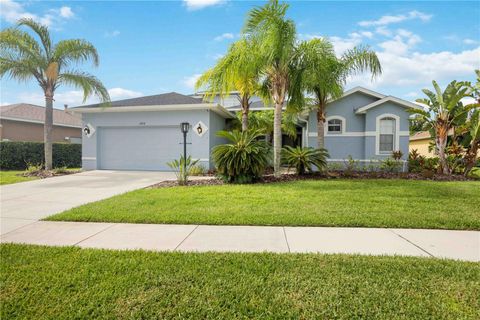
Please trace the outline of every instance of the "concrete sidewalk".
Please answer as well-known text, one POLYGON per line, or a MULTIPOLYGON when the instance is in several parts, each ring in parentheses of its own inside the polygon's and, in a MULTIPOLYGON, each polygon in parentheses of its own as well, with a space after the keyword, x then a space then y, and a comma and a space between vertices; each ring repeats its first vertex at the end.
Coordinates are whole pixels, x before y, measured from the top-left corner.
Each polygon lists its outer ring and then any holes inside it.
POLYGON ((378 255, 397 255, 446 258, 480 262, 480 232, 476 231, 427 230, 415 229, 348 228, 300 227, 226 226, 191 225, 122 224, 117 223, 58 222, 38 221, 1 235, 1 242, 21 243, 62 246, 73 245, 86 248, 125 249, 138 249, 164 251, 194 251, 203 252, 207 251, 228 252, 265 252, 340 253, 378 255))

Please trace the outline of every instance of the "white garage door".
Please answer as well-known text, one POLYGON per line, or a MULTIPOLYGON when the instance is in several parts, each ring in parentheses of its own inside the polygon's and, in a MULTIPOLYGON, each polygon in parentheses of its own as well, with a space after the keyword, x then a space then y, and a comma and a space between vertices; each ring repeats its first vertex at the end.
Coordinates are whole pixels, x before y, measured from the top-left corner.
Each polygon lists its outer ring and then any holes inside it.
POLYGON ((124 170, 172 170, 168 167, 167 162, 178 159, 183 150, 182 139, 182 135, 177 125, 170 127, 139 127, 99 128, 98 145, 99 166, 101 169, 124 170))

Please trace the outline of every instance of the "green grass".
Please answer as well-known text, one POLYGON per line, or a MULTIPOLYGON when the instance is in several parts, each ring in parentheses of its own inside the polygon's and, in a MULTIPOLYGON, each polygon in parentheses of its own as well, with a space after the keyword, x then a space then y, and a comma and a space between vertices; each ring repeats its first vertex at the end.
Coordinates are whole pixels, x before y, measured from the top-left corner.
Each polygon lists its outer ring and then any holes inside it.
POLYGON ((403 257, 378 257, 339 255, 291 254, 191 253, 159 253, 136 251, 114 251, 72 248, 45 247, 3 244, 1 248, 1 319, 47 319, 150 319, 155 318, 172 319, 176 318, 215 319, 253 318, 262 319, 311 319, 316 318, 333 319, 392 319, 396 318, 425 319, 480 319, 480 303, 479 264, 446 260, 403 257))
POLYGON ((25 177, 20 175, 26 171, 6 170, 8 171, 2 170, 0 172, 0 185, 4 185, 11 184, 28 181, 38 179, 37 177, 25 177))
POLYGON ((457 229, 480 229, 480 182, 443 182, 396 180, 312 180, 273 184, 180 187, 138 190, 97 202, 81 206, 48 218, 47 220, 93 221, 141 223, 219 224, 232 225, 277 225, 312 226, 386 227, 457 229))

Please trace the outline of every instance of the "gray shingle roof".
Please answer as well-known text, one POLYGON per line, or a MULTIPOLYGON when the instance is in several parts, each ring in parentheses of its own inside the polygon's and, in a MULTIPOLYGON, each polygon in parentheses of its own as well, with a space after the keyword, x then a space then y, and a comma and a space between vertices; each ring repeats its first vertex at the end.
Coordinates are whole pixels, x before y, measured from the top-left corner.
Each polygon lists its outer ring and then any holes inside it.
MULTIPOLYGON (((174 92, 169 93, 161 94, 142 97, 120 100, 111 102, 111 107, 121 107, 142 106, 165 105, 192 104, 200 104, 204 101, 200 98, 195 98, 185 95, 174 92)), ((86 108, 95 108, 100 107, 100 104, 93 104, 79 107, 86 108)))

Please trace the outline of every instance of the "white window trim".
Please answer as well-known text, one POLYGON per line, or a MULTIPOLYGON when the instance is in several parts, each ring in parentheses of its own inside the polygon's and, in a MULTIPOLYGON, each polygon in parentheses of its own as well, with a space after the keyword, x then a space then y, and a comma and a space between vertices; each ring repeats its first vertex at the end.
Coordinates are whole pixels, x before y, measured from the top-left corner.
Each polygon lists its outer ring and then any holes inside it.
POLYGON ((326 118, 324 129, 324 135, 327 136, 339 136, 345 134, 346 128, 346 120, 345 118, 341 116, 336 115, 334 116, 330 116, 326 118), (330 121, 331 120, 341 120, 342 122, 341 127, 341 131, 338 133, 329 133, 328 130, 328 121, 330 121))
POLYGON ((379 156, 387 156, 392 154, 392 152, 380 152, 379 148, 380 144, 380 120, 384 118, 391 118, 395 119, 395 125, 394 142, 393 151, 399 150, 400 138, 399 140, 400 134, 400 118, 398 115, 386 113, 380 115, 376 117, 376 127, 375 146, 375 150, 376 148, 375 154, 379 156))

